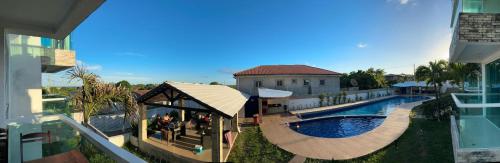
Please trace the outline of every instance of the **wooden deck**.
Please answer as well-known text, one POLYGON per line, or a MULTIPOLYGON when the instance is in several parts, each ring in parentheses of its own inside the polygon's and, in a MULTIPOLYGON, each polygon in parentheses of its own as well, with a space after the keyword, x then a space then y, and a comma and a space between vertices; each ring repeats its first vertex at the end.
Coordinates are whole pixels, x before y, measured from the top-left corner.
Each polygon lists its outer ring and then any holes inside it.
POLYGON ((310 158, 330 160, 343 160, 355 158, 367 155, 383 148, 390 144, 401 136, 408 127, 410 121, 409 116, 410 112, 413 107, 421 104, 421 101, 401 105, 392 112, 379 127, 360 135, 344 138, 326 138, 307 136, 294 131, 287 126, 285 122, 290 122, 299 120, 297 117, 289 114, 263 116, 263 124, 260 126, 264 135, 271 143, 275 144, 281 148, 294 154, 310 158))
MULTIPOLYGON (((164 141, 152 136, 145 141, 156 148, 156 150, 162 150, 159 152, 164 152, 169 155, 176 157, 181 160, 185 162, 212 162, 212 149, 204 149, 202 153, 198 154, 194 153, 194 149, 195 145, 201 145, 201 141, 200 136, 197 131, 188 129, 186 132, 186 136, 182 136, 174 142, 168 142, 164 141)), ((229 155, 230 151, 228 144, 223 144, 223 152, 224 160, 226 160, 229 155)), ((232 132, 233 136, 233 143, 238 135, 238 132, 232 132)))

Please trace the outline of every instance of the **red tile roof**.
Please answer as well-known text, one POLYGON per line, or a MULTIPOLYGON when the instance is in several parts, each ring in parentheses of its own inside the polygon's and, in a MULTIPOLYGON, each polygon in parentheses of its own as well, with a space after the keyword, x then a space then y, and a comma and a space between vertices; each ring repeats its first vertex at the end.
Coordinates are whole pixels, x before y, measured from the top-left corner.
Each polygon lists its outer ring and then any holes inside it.
POLYGON ((340 73, 332 71, 305 65, 263 65, 235 73, 234 76, 258 75, 340 75, 340 73))

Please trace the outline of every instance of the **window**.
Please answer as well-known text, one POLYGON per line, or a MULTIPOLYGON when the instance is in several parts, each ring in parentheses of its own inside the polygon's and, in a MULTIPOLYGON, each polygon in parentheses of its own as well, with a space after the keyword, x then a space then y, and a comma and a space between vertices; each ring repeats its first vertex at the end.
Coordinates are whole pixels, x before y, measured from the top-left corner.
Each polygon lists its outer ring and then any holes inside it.
POLYGON ((310 84, 310 80, 304 80, 304 86, 309 86, 310 84))
POLYGON ((257 88, 262 86, 262 81, 255 81, 255 87, 257 87, 257 88))
POLYGON ((292 79, 292 84, 297 84, 297 80, 296 79, 292 79))
POLYGON ((280 87, 283 86, 283 80, 277 80, 276 82, 276 86, 280 87))
POLYGON ((320 80, 320 85, 323 86, 325 85, 325 80, 321 79, 323 80, 320 80))

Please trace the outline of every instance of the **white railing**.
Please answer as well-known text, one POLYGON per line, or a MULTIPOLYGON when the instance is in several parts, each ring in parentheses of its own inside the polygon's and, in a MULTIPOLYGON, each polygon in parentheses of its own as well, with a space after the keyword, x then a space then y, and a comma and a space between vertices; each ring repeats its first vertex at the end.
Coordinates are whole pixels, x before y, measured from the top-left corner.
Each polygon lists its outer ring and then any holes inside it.
POLYGON ((484 102, 471 104, 464 103, 457 98, 457 96, 482 96, 482 94, 474 93, 452 93, 452 99, 453 99, 455 103, 458 108, 478 108, 495 107, 500 107, 500 103, 482 103, 484 102))
POLYGON ((38 117, 35 121, 42 122, 51 121, 55 121, 59 120, 70 126, 72 128, 76 130, 100 150, 104 152, 108 156, 118 162, 130 162, 145 163, 147 162, 131 153, 113 144, 90 129, 85 127, 73 120, 61 114, 56 115, 42 116, 38 117))

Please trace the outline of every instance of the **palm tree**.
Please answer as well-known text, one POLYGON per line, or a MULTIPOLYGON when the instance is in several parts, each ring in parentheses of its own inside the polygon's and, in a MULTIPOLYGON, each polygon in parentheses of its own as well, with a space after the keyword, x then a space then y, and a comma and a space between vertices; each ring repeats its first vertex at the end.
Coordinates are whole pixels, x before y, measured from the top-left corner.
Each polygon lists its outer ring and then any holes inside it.
POLYGON ((128 119, 133 119, 132 122, 134 122, 137 117, 135 116, 138 108, 138 106, 134 98, 129 89, 123 86, 116 86, 112 84, 104 83, 95 73, 88 72, 86 68, 80 65, 77 65, 72 69, 68 71, 69 79, 72 80, 78 80, 82 82, 82 86, 72 98, 75 104, 76 109, 83 111, 84 117, 83 125, 88 125, 90 116, 94 115, 101 110, 105 108, 113 107, 119 109, 125 114, 124 122, 128 119))
POLYGON ((437 107, 439 108, 440 104, 439 105, 440 89, 439 89, 442 85, 442 83, 446 81, 446 76, 447 76, 446 72, 447 68, 447 61, 443 60, 438 60, 440 61, 429 62, 429 66, 421 66, 417 67, 415 74, 416 80, 419 81, 425 81, 428 85, 432 84, 434 88, 435 94, 436 99, 438 103, 437 107))
POLYGON ((475 78, 477 77, 475 72, 478 71, 480 71, 480 68, 478 64, 469 63, 465 64, 461 63, 449 63, 449 67, 448 65, 449 71, 449 78, 456 84, 460 85, 463 91, 464 89, 465 91, 465 82, 466 78, 470 77, 471 78, 475 78))

